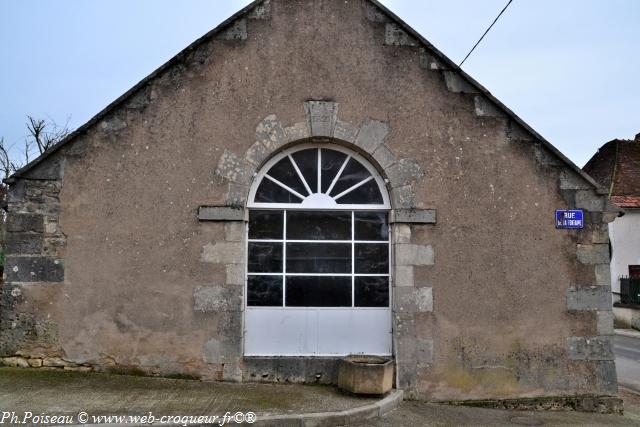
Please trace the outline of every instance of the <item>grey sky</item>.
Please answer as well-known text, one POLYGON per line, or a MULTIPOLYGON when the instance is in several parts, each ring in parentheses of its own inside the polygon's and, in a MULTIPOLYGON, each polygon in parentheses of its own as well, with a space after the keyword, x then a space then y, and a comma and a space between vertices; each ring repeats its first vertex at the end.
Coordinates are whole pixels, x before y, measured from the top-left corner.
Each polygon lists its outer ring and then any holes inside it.
MULTIPOLYGON (((25 136, 25 115, 48 116, 62 124, 69 115, 71 128, 79 126, 175 54, 249 2, 240 0, 222 1, 198 0, 178 1, 166 0, 0 0, 0 136, 18 146, 25 136)), ((640 131, 640 24, 640 0, 514 0, 512 5, 463 67, 471 75, 580 166, 606 141, 616 138, 631 138, 640 131)), ((507 0, 384 0, 385 4, 454 61, 460 61, 505 4, 507 0)))

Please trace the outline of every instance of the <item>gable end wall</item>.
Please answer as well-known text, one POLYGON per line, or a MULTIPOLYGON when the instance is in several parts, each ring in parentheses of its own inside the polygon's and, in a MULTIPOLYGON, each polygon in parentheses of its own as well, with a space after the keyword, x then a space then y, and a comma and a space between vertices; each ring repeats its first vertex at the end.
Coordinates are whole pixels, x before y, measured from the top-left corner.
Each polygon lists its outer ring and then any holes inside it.
POLYGON ((11 183, 7 256, 2 300, 0 349, 7 363, 116 371, 139 370, 152 374, 186 373, 205 379, 252 381, 264 378, 304 380, 313 369, 326 370, 326 382, 332 382, 332 363, 304 364, 294 373, 242 358, 244 258, 243 218, 229 214, 244 207, 253 175, 270 156, 298 141, 321 140, 343 144, 368 157, 388 181, 393 206, 394 337, 397 384, 409 397, 442 400, 584 394, 615 395, 616 383, 612 354, 607 224, 617 215, 591 183, 420 40, 369 1, 272 1, 267 6, 231 23, 217 35, 157 75, 54 154, 11 183), (555 208, 585 209, 586 227, 583 231, 557 231, 547 225, 555 208), (198 221, 202 206, 228 207, 220 221, 198 221))

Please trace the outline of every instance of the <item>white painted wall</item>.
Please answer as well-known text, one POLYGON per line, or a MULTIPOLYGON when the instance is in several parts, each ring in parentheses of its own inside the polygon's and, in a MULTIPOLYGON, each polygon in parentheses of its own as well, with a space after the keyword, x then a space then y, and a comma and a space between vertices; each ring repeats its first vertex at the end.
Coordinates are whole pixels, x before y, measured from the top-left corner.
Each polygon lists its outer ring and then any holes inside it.
MULTIPOLYGON (((629 272, 628 265, 640 265, 640 209, 634 210, 626 210, 624 216, 616 218, 613 222, 609 223, 609 235, 613 250, 611 262, 611 276, 612 292, 619 293, 620 289, 619 276, 628 276, 629 272)), ((618 300, 618 296, 613 299, 618 300)))

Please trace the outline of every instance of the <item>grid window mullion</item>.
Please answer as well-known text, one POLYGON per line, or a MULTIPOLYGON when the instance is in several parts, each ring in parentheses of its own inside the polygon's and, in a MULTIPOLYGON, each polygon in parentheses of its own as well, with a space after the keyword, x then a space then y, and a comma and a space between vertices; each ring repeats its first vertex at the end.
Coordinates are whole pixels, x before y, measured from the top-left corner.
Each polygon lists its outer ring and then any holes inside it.
POLYGON ((283 295, 282 306, 286 308, 286 272, 287 254, 286 249, 287 249, 286 245, 287 229, 287 211, 285 210, 283 214, 283 239, 282 243, 283 247, 283 268, 282 281, 283 295))
POLYGON ((351 282, 351 307, 355 307, 355 275, 354 277, 355 271, 355 242, 354 244, 355 238, 355 215, 353 210, 351 213, 351 275, 352 273, 351 282))

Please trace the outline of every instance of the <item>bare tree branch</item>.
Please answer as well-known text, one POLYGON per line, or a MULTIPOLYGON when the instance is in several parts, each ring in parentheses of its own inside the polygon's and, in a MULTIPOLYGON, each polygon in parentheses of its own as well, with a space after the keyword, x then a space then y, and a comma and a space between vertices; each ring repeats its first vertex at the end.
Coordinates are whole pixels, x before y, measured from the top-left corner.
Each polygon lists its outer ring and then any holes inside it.
POLYGON ((68 127, 69 117, 63 127, 59 127, 55 122, 51 120, 47 121, 43 119, 37 119, 31 116, 27 116, 28 120, 26 124, 31 140, 29 143, 34 143, 38 150, 39 154, 43 154, 47 150, 55 145, 67 136, 70 132, 68 127))
POLYGON ((3 137, 0 137, 0 172, 3 174, 4 178, 8 178, 13 172, 12 163, 8 151, 5 146, 3 137))

